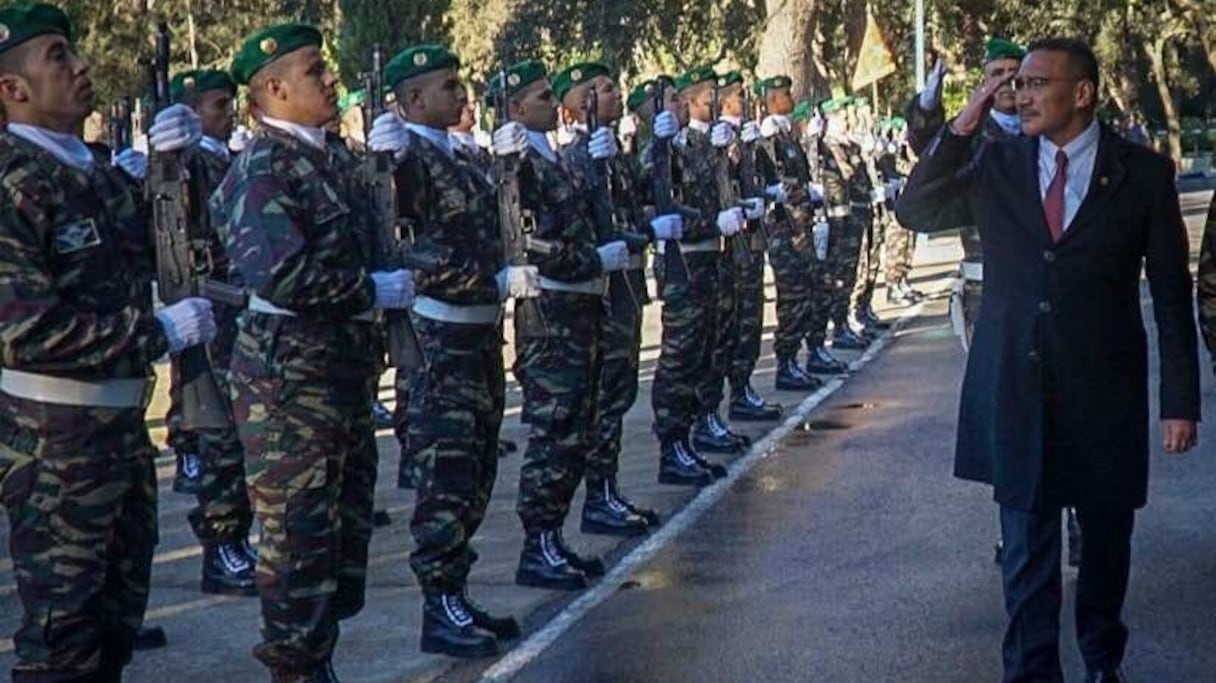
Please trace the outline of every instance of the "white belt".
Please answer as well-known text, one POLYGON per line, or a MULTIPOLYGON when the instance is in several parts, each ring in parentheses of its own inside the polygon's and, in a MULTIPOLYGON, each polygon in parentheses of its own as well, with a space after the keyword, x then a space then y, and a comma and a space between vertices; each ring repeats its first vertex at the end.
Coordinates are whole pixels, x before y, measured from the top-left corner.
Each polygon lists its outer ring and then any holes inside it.
POLYGON ((964 279, 970 281, 983 281, 983 262, 962 261, 960 265, 961 272, 964 279))
MULTIPOLYGON (((298 317, 298 314, 293 311, 281 308, 257 295, 250 294, 248 304, 248 309, 252 312, 285 317, 298 317)), ((370 309, 352 317, 349 320, 364 322, 370 322, 374 321, 374 310, 370 309)))
POLYGON ((497 324, 502 309, 498 304, 475 305, 458 305, 449 303, 429 297, 420 295, 415 298, 412 311, 418 316, 432 320, 451 323, 490 325, 497 324))
POLYGON ((827 211, 828 218, 848 218, 851 214, 851 210, 849 206, 845 205, 832 206, 827 211))
POLYGON ((541 276, 540 281, 541 290, 586 294, 597 296, 603 296, 606 290, 606 280, 600 277, 578 282, 568 282, 556 280, 541 276))
MULTIPOLYGON (((722 241, 721 237, 716 237, 711 239, 695 242, 678 242, 679 251, 684 253, 705 252, 721 252, 722 248, 722 241)), ((661 254, 665 253, 665 246, 667 241, 660 241, 657 246, 657 253, 661 254)))
POLYGON ((147 378, 120 379, 85 381, 6 369, 0 372, 0 391, 15 397, 43 403, 109 408, 142 408, 146 406, 154 382, 147 378))

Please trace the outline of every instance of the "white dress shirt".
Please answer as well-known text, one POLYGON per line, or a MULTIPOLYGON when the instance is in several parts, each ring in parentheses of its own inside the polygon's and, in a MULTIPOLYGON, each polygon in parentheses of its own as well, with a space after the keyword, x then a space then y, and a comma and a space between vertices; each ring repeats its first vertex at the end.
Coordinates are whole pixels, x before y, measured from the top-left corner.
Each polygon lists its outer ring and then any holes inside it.
MULTIPOLYGON (((1068 170, 1065 186, 1065 204, 1064 231, 1069 228, 1088 192, 1093 174, 1101 131, 1099 123, 1095 120, 1087 129, 1063 147, 1068 160, 1068 170)), ((1040 137, 1038 166, 1039 172, 1040 195, 1043 200, 1056 173, 1056 153, 1060 148, 1045 137, 1040 137)))

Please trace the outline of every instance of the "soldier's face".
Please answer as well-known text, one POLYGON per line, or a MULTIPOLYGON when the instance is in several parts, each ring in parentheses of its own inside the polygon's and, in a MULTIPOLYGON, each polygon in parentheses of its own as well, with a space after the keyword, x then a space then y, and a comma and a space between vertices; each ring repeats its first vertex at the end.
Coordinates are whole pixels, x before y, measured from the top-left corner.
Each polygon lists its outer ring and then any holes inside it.
MULTIPOLYGON (((1019 71, 1020 61, 1015 59, 1001 59, 985 64, 984 73, 985 82, 994 82, 1012 76, 1019 71)), ((995 93, 993 108, 1003 113, 1015 114, 1017 107, 1015 94, 1011 85, 1007 83, 995 93)))
POLYGON ((767 106, 768 110, 771 114, 784 115, 788 115, 793 111, 795 104, 791 94, 788 88, 775 88, 769 90, 767 94, 767 106))
POLYGON ((712 88, 707 86, 699 86, 690 91, 686 92, 682 97, 687 109, 689 118, 705 122, 711 121, 713 117, 712 107, 713 101, 713 95, 712 88))
POLYGON ((405 111, 407 119, 433 128, 444 129, 458 125, 461 121, 462 113, 468 104, 467 92, 457 73, 455 68, 445 68, 422 75, 409 83, 405 111))
POLYGON ((208 136, 225 143, 231 135, 235 122, 235 111, 233 97, 227 90, 210 90, 202 94, 195 109, 201 120, 203 133, 208 136))
POLYGON ((541 132, 547 132, 557 128, 558 113, 557 105, 553 92, 545 78, 530 85, 511 100, 512 118, 529 130, 541 132))
POLYGON ((325 65, 319 48, 311 45, 292 52, 279 59, 280 64, 276 70, 276 75, 267 80, 266 88, 270 95, 265 114, 307 126, 320 127, 338 116, 336 84, 338 79, 325 65))
POLYGON ((615 82, 607 76, 598 76, 592 82, 592 87, 596 90, 597 102, 597 117, 602 124, 608 124, 619 119, 623 111, 623 101, 621 92, 617 88, 615 82))
POLYGON ((719 93, 719 97, 720 113, 725 116, 738 117, 743 117, 743 93, 742 86, 738 84, 734 84, 721 89, 719 93))
POLYGON ((48 34, 35 37, 14 49, 21 51, 13 56, 21 65, 21 72, 0 75, 0 86, 11 121, 31 123, 62 132, 76 132, 83 121, 94 109, 94 92, 87 62, 77 55, 66 39, 59 35, 48 34))

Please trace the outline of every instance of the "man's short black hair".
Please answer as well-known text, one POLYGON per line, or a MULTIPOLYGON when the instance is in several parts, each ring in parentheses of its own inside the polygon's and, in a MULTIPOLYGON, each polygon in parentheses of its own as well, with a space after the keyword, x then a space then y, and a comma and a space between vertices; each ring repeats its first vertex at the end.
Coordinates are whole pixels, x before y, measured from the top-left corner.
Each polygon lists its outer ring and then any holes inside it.
POLYGON ((1096 91, 1100 89, 1100 78, 1098 61, 1093 51, 1087 43, 1079 39, 1071 38, 1053 37, 1033 41, 1027 48, 1028 53, 1039 51, 1061 52, 1067 54, 1076 74, 1080 79, 1092 81, 1096 91))

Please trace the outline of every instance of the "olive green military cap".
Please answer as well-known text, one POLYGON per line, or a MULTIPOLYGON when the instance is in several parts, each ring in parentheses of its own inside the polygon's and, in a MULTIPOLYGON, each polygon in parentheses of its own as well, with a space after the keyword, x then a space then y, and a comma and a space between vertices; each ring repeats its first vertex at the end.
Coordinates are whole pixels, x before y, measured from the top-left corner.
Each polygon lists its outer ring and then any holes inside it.
POLYGON ((612 74, 610 69, 604 64, 597 62, 582 62, 570 66, 560 71, 550 78, 551 86, 558 101, 562 100, 571 89, 588 82, 600 76, 606 76, 611 78, 612 74))
POLYGON ((737 70, 732 70, 720 75, 718 79, 718 85, 723 88, 737 84, 744 84, 744 78, 741 72, 737 70))
POLYGON ((269 27, 256 32, 245 39, 233 60, 230 71, 233 79, 240 85, 248 85, 252 77, 260 70, 277 59, 302 48, 311 46, 320 47, 323 43, 322 34, 315 27, 299 24, 283 24, 269 27))
POLYGON ((424 44, 406 48, 393 57, 384 67, 383 80, 386 87, 392 89, 402 81, 434 71, 447 68, 459 68, 461 60, 445 46, 438 44, 424 44))
POLYGON ((783 75, 779 75, 757 81, 754 87, 755 94, 762 95, 770 90, 786 88, 792 87, 792 80, 789 76, 783 75))
POLYGON ((1026 49, 1022 46, 1006 39, 1000 38, 992 38, 986 42, 984 63, 986 64, 997 60, 1008 59, 1021 60, 1025 58, 1026 54, 1026 49))
POLYGON ((693 86, 704 82, 717 80, 717 75, 711 67, 707 66, 700 66, 690 69, 676 78, 674 86, 678 92, 683 92, 693 86))
POLYGON ((810 102, 806 100, 801 100, 796 105, 791 113, 791 119, 795 121, 809 121, 812 106, 810 102))
POLYGON ((655 91, 661 81, 667 88, 674 87, 674 79, 666 75, 661 75, 653 79, 647 80, 634 88, 629 94, 626 101, 626 104, 630 112, 635 112, 643 106, 654 97, 655 91))
POLYGON ((504 83, 504 74, 499 71, 492 72, 487 79, 485 98, 490 105, 494 105, 498 97, 505 93, 508 96, 512 96, 538 81, 546 79, 547 75, 547 70, 543 63, 538 60, 524 60, 511 66, 506 70, 504 83))
POLYGON ((189 70, 175 75, 171 80, 169 90, 170 97, 173 102, 180 102, 186 95, 197 94, 214 90, 224 90, 235 96, 237 90, 237 86, 228 73, 220 70, 189 70))
POLYGON ((66 14, 57 7, 43 3, 24 3, 0 9, 0 54, 37 36, 47 34, 59 34, 71 41, 71 24, 66 14))
POLYGON ((830 98, 823 102, 820 108, 824 114, 834 114, 842 112, 847 109, 851 102, 851 97, 830 98))

